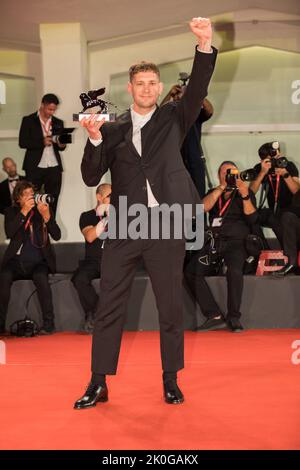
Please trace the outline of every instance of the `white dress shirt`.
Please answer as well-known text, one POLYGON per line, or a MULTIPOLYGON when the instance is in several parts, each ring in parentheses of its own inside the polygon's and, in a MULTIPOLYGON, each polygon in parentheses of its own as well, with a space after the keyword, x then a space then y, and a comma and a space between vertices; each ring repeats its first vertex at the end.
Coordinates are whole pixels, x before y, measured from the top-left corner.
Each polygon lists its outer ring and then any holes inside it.
MULTIPOLYGON (((54 151, 53 144, 50 146, 45 146, 43 152, 41 159, 38 166, 40 168, 45 168, 58 166, 58 162, 54 151)), ((42 130, 43 134, 44 137, 51 136, 52 134, 52 121, 51 117, 48 119, 46 123, 42 120, 39 112, 38 111, 38 116, 40 120, 42 130)))

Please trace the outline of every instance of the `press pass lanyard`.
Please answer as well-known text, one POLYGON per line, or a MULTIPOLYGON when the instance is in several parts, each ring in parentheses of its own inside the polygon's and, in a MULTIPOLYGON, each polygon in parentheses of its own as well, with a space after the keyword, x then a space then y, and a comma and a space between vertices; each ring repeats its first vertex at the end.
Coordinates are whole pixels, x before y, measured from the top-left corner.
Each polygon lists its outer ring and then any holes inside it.
POLYGON ((222 197, 220 196, 218 201, 219 205, 219 217, 222 217, 227 208, 231 202, 232 198, 232 195, 230 195, 230 196, 222 208, 222 197))
POLYGON ((277 208, 279 192, 280 179, 280 175, 277 175, 276 178, 276 184, 274 189, 274 187, 273 180, 271 175, 268 175, 270 183, 271 186, 274 194, 275 201, 274 208, 274 212, 276 212, 277 208))
POLYGON ((30 237, 32 245, 36 248, 43 248, 46 246, 47 240, 47 234, 48 236, 47 228, 44 222, 43 221, 42 230, 42 245, 35 244, 34 237, 33 229, 33 225, 31 220, 34 214, 34 212, 35 211, 31 210, 30 214, 25 224, 25 232, 29 226, 30 233, 30 237))

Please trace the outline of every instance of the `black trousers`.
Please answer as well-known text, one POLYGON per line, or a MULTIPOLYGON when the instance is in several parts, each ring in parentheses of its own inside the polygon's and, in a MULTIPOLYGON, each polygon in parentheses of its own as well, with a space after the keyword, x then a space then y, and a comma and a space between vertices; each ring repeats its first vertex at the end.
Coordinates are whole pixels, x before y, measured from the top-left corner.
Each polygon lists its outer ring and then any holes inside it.
POLYGON ((86 315, 91 312, 95 312, 96 310, 99 298, 90 282, 94 279, 100 278, 100 259, 98 260, 84 260, 80 262, 79 266, 72 276, 72 282, 74 286, 77 291, 82 307, 86 315))
POLYGON ((92 372, 100 374, 116 374, 123 328, 126 316, 128 300, 137 265, 143 259, 147 271, 150 277, 159 314, 160 332, 160 340, 162 367, 164 371, 174 372, 183 368, 184 364, 184 342, 182 300, 182 276, 185 251, 185 240, 134 240, 129 239, 125 240, 106 240, 102 258, 99 307, 97 312, 93 336, 92 357, 92 372))
POLYGON ((284 254, 289 258, 289 263, 295 266, 299 265, 298 264, 298 251, 300 244, 300 218, 296 214, 289 212, 282 213, 281 222, 283 237, 283 246, 284 254))
POLYGON ((54 318, 52 296, 51 288, 50 287, 48 277, 49 270, 47 265, 44 261, 37 264, 23 264, 18 260, 12 259, 7 264, 0 272, 0 324, 1 328, 4 328, 6 320, 8 305, 9 303, 11 286, 14 281, 24 279, 32 279, 36 287, 39 301, 41 307, 44 325, 54 326, 54 318))
POLYGON ((62 173, 58 165, 54 167, 42 168, 36 168, 31 172, 26 172, 26 179, 31 182, 35 185, 37 191, 41 191, 40 190, 44 184, 44 193, 50 194, 54 197, 54 201, 51 206, 55 217, 56 213, 58 200, 61 188, 62 180, 62 173))
MULTIPOLYGON (((247 254, 245 249, 243 240, 228 240, 224 241, 220 240, 217 247, 220 259, 223 258, 227 267, 226 277, 227 281, 227 319, 234 318, 240 318, 241 315, 240 310, 243 288, 243 269, 247 254)), ((185 281, 194 297, 199 305, 204 316, 211 318, 222 314, 205 279, 205 276, 216 275, 216 270, 218 265, 208 265, 203 264, 207 250, 205 249, 194 255, 185 268, 184 275, 185 281)))
MULTIPOLYGON (((281 248, 283 244, 283 238, 282 227, 280 221, 280 213, 278 214, 274 214, 273 210, 269 208, 263 208, 258 211, 259 216, 258 223, 257 225, 261 225, 263 227, 267 227, 272 229, 275 234, 277 239, 279 241, 281 248)), ((259 233, 257 234, 261 236, 259 233)))

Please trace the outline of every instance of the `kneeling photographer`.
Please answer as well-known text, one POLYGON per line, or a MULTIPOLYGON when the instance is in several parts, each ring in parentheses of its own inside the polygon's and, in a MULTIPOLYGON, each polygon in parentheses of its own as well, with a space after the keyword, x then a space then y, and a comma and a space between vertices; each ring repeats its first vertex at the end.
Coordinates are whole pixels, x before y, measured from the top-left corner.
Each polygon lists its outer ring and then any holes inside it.
POLYGON ((283 241, 282 228, 280 223, 280 219, 282 212, 287 210, 292 204, 293 195, 300 189, 299 176, 298 170, 294 163, 289 161, 281 154, 279 142, 276 141, 263 144, 258 151, 261 162, 254 167, 256 173, 256 177, 254 181, 250 183, 250 189, 256 194, 261 187, 261 192, 260 201, 258 205, 259 221, 262 226, 271 228, 275 234, 281 246, 283 241), (268 203, 268 208, 263 207, 266 198, 268 203))
POLYGON ((4 254, 0 274, 0 333, 5 333, 5 326, 11 287, 15 280, 26 279, 32 279, 36 287, 43 317, 43 324, 39 334, 50 334, 55 331, 52 295, 47 273, 55 271, 55 258, 51 248, 49 234, 55 240, 59 240, 61 236, 61 231, 55 220, 48 203, 51 198, 47 195, 35 195, 33 185, 25 180, 21 180, 15 187, 13 193, 13 206, 7 208, 5 212, 5 230, 10 242, 4 254))
POLYGON ((257 223, 257 216, 255 196, 246 183, 241 178, 248 180, 254 177, 250 170, 239 174, 237 167, 232 161, 225 161, 219 166, 218 174, 220 185, 206 194, 203 200, 205 212, 209 212, 210 230, 206 232, 206 241, 201 251, 195 253, 185 268, 184 275, 185 279, 203 314, 208 319, 197 330, 205 331, 218 329, 222 329, 228 326, 231 331, 237 332, 243 330, 240 320, 241 315, 240 309, 243 287, 243 268, 248 255, 246 248, 246 241, 251 231, 251 227, 257 223), (224 260, 227 269, 226 275, 227 281, 227 313, 226 320, 213 296, 204 276, 211 275, 217 275, 224 260))

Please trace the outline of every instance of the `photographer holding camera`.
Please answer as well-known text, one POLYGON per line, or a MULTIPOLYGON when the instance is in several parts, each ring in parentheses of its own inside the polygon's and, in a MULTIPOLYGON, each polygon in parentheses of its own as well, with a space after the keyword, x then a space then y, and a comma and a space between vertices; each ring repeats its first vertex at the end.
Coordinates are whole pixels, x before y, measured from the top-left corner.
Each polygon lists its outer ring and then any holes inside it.
POLYGON ((23 179, 16 186, 13 193, 14 205, 5 210, 5 229, 7 237, 10 241, 3 258, 0 274, 0 333, 4 333, 11 286, 15 280, 24 279, 32 279, 36 287, 43 317, 43 324, 39 334, 50 334, 55 331, 52 295, 48 278, 48 272, 55 273, 55 257, 50 245, 49 234, 56 242, 61 236, 61 231, 55 220, 49 205, 45 201, 45 195, 34 195, 34 188, 32 184, 23 179))
MULTIPOLYGON (((205 212, 209 212, 210 230, 206 234, 210 235, 200 252, 195 252, 190 261, 185 268, 184 276, 188 286, 200 307, 203 314, 207 319, 197 330, 204 331, 222 329, 228 326, 232 332, 238 332, 244 329, 239 320, 241 316, 240 309, 243 287, 243 267, 248 256, 246 248, 246 239, 251 232, 251 228, 257 221, 257 216, 255 196, 246 183, 241 179, 235 162, 225 161, 219 167, 218 174, 220 185, 207 193, 203 200, 205 212), (228 297, 227 302, 227 313, 226 320, 215 300, 205 279, 206 275, 217 275, 223 259, 227 268, 226 272, 228 297)), ((247 171, 242 175, 243 179, 250 179, 247 171)))
POLYGON ((272 228, 279 242, 282 246, 282 231, 280 223, 280 219, 282 212, 286 210, 291 206, 293 195, 300 189, 299 174, 298 170, 294 163, 289 161, 281 155, 279 142, 276 141, 263 144, 258 151, 261 162, 254 167, 257 175, 256 179, 249 184, 251 189, 255 195, 262 186, 261 200, 259 204, 259 223, 263 226, 272 228), (262 208, 265 198, 267 198, 269 208, 262 208))
POLYGON ((61 188, 63 167, 59 151, 66 150, 66 142, 58 135, 64 127, 64 122, 54 116, 60 101, 56 95, 50 93, 43 96, 39 111, 23 118, 19 135, 19 147, 26 149, 23 165, 27 180, 33 183, 38 191, 39 191, 44 184, 44 191, 53 195, 54 199, 52 207, 55 216, 59 196, 61 188))

